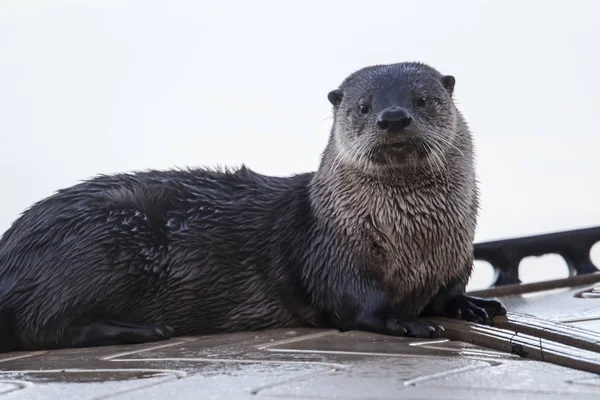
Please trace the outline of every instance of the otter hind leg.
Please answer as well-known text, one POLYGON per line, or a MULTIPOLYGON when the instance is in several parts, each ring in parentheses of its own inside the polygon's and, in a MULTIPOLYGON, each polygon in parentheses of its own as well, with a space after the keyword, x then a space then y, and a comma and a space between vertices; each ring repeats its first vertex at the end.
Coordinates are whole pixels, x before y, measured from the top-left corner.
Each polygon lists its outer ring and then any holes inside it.
POLYGON ((15 328, 13 315, 11 313, 5 312, 0 311, 0 353, 21 350, 21 345, 19 339, 15 333, 15 328))
POLYGON ((137 344, 169 339, 173 332, 172 327, 149 324, 133 323, 124 321, 106 320, 96 321, 88 325, 71 326, 67 329, 63 338, 65 347, 90 347, 112 345, 133 344, 137 344))

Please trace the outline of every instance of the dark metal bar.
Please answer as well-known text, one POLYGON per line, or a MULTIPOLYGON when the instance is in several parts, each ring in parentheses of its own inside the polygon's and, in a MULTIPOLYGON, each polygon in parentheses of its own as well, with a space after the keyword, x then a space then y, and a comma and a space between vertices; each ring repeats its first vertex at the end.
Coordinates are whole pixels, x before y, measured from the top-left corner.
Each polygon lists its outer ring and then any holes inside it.
POLYGON ((551 290, 555 289, 589 285, 600 283, 600 272, 597 273, 585 274, 560 279, 529 283, 494 286, 480 290, 469 291, 468 294, 472 296, 483 297, 497 297, 517 295, 528 293, 551 290))
POLYGON ((558 254, 564 259, 569 268, 571 275, 579 275, 593 273, 600 271, 590 259, 590 252, 593 245, 600 241, 600 226, 589 228, 558 232, 479 243, 474 244, 475 259, 489 262, 494 268, 497 274, 496 282, 491 286, 500 286, 510 284, 517 284, 521 282, 519 278, 519 264, 523 258, 530 256, 540 256, 548 254, 558 254))

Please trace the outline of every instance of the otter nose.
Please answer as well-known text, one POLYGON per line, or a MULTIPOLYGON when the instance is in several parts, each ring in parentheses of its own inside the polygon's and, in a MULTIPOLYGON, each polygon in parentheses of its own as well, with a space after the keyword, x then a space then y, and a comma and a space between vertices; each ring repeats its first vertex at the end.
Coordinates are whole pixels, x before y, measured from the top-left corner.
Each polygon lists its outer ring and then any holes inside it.
POLYGON ((407 110, 399 107, 392 107, 384 110, 379 116, 377 123, 379 127, 386 130, 390 132, 398 132, 409 126, 412 121, 412 117, 410 115, 407 110))

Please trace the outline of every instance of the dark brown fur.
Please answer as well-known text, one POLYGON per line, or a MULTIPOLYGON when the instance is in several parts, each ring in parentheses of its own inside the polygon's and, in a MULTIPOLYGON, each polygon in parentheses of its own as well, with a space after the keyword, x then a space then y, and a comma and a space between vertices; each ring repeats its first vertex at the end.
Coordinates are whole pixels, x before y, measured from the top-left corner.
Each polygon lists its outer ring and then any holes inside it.
POLYGON ((464 297, 464 289, 472 268, 472 244, 477 218, 477 189, 470 132, 452 101, 453 80, 420 63, 369 67, 352 75, 329 97, 334 105, 334 127, 318 171, 285 178, 262 176, 243 167, 236 171, 154 171, 98 177, 61 191, 31 206, 0 239, 0 350, 32 349, 141 342, 169 337, 171 333, 182 335, 303 326, 362 329, 380 333, 419 336, 437 333, 437 329, 417 318, 420 314, 454 316, 489 322, 489 317, 505 312, 500 303, 464 297), (412 113, 414 122, 398 139, 382 133, 376 124, 377 113, 391 105, 404 107, 412 113), (416 109, 413 100, 418 96, 430 98, 431 103, 416 109), (368 101, 372 114, 357 111, 357 106, 368 101), (402 146, 390 151, 395 140, 403 140, 402 146))

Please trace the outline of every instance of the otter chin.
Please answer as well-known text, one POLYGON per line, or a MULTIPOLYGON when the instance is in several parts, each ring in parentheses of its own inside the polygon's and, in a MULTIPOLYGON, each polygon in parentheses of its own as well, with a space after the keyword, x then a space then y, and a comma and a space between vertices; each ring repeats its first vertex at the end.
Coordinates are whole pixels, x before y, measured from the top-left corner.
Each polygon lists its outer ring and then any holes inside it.
POLYGON ((310 327, 368 331, 388 335, 420 337, 439 337, 442 328, 427 321, 428 316, 441 316, 488 324, 507 311, 498 300, 469 297, 464 293, 473 265, 473 244, 479 203, 471 132, 453 100, 455 79, 421 63, 399 63, 366 67, 350 75, 327 96, 332 106, 333 122, 329 140, 316 171, 285 177, 264 176, 244 167, 221 170, 198 169, 136 172, 98 176, 61 190, 29 207, 0 238, 0 351, 27 350, 140 343, 163 340, 169 337, 279 328, 310 327))
MULTIPOLYGON (((380 144, 374 144, 372 150, 368 151, 368 161, 382 168, 389 168, 391 169, 409 166, 413 167, 419 164, 428 163, 432 163, 427 165, 432 166, 436 163, 437 159, 433 158, 432 149, 421 140, 413 138, 404 138, 393 140, 385 140, 380 144)), ((358 161, 350 161, 360 165, 360 156, 358 161)))

